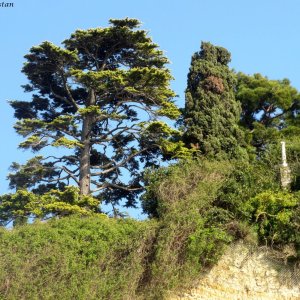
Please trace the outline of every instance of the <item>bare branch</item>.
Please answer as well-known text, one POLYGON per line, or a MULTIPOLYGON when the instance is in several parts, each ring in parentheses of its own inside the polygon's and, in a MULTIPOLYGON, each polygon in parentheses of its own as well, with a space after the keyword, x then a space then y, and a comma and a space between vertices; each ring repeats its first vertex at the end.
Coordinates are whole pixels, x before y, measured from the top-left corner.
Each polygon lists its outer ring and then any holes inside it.
POLYGON ((61 76, 63 81, 64 87, 67 93, 68 99, 77 111, 79 108, 79 107, 73 97, 68 86, 66 76, 65 78, 65 73, 63 69, 60 70, 60 74, 61 76))
POLYGON ((145 188, 143 187, 132 187, 132 188, 119 185, 113 183, 105 182, 102 184, 101 185, 94 181, 92 181, 93 184, 99 187, 91 191, 91 193, 93 193, 97 192, 106 188, 111 188, 120 189, 131 192, 132 191, 137 191, 142 190, 145 188))
POLYGON ((129 161, 136 156, 149 149, 150 148, 143 148, 143 149, 137 152, 132 154, 129 156, 124 160, 120 163, 119 163, 114 166, 110 168, 99 172, 91 173, 91 176, 97 176, 101 175, 106 174, 115 170, 121 167, 127 163, 129 161))
MULTIPOLYGON (((126 126, 115 128, 104 134, 98 138, 92 138, 91 141, 92 143, 97 144, 97 143, 100 144, 104 142, 108 142, 109 141, 114 140, 119 136, 125 132, 131 131, 138 132, 139 132, 139 130, 134 128, 136 126, 135 124, 131 126, 130 127, 126 126), (119 130, 121 130, 114 135, 113 135, 112 134, 116 131, 119 130), (113 136, 109 137, 107 136, 111 135, 112 135, 113 136)), ((133 132, 132 133, 133 135, 133 132)))
POLYGON ((74 100, 74 104, 73 101, 70 100, 65 97, 62 96, 54 92, 54 91, 51 85, 50 86, 51 93, 54 94, 52 95, 59 99, 70 105, 71 105, 76 108, 77 111, 79 108, 76 102, 74 100))
POLYGON ((61 166, 63 167, 59 167, 66 172, 79 186, 79 181, 75 175, 75 172, 78 171, 78 168, 75 170, 73 172, 66 167, 65 166, 61 166))
POLYGON ((70 179, 70 175, 68 175, 64 177, 60 177, 53 179, 47 179, 49 180, 45 179, 42 179, 41 182, 45 182, 49 183, 53 182, 57 182, 68 179, 69 177, 70 179))

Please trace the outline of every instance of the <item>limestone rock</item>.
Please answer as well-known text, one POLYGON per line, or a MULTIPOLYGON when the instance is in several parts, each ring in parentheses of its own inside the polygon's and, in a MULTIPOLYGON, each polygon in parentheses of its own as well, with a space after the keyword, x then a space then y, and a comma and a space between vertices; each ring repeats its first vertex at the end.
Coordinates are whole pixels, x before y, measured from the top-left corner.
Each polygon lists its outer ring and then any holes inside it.
POLYGON ((228 248, 226 252, 215 266, 209 271, 203 275, 196 287, 182 294, 173 295, 167 300, 248 300, 300 300, 300 270, 287 265, 275 258, 276 252, 265 247, 253 249, 253 247, 240 242, 228 248))

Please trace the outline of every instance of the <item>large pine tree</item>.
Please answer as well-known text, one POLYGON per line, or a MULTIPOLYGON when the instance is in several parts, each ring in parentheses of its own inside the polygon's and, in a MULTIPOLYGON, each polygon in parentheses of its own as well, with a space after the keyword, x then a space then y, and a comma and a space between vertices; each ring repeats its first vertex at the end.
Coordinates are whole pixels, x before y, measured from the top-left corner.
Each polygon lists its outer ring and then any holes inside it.
POLYGON ((191 65, 188 76, 188 80, 186 92, 186 100, 184 114, 184 122, 186 127, 186 131, 184 136, 185 142, 188 146, 199 150, 201 154, 210 157, 225 157, 230 158, 236 156, 239 143, 242 138, 242 133, 238 125, 240 114, 241 112, 239 103, 236 102, 234 95, 234 87, 236 82, 234 74, 228 67, 231 56, 229 52, 225 49, 203 41, 201 45, 201 50, 193 55, 191 65))
POLYGON ((15 126, 16 131, 26 139, 19 147, 37 152, 47 147, 61 148, 66 150, 58 150, 56 154, 44 157, 40 155, 29 160, 25 165, 13 164, 14 173, 9 175, 11 187, 32 189, 41 194, 53 188, 61 189, 70 184, 78 184, 82 196, 97 192, 105 200, 117 202, 126 196, 128 205, 133 205, 137 194, 142 191, 140 163, 148 165, 155 162, 156 155, 159 149, 159 142, 165 140, 171 131, 165 123, 159 122, 158 117, 163 116, 176 119, 180 113, 172 101, 174 94, 169 85, 171 75, 166 66, 168 60, 147 35, 146 31, 137 29, 140 21, 133 19, 110 20, 110 27, 76 31, 71 37, 63 42, 63 48, 47 42, 31 48, 22 71, 27 77, 29 81, 24 90, 32 94, 32 101, 12 101, 11 105, 15 110, 15 117, 19 120, 15 126), (124 180, 124 173, 129 180, 124 180))

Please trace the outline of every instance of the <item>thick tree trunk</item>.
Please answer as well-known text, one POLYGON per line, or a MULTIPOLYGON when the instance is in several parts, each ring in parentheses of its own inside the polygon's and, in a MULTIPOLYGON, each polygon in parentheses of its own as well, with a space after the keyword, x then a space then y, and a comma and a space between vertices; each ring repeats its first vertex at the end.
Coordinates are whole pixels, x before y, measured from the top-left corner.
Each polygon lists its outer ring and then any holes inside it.
MULTIPOLYGON (((90 144, 91 136, 91 131, 93 124, 93 118, 95 118, 91 115, 86 115, 83 119, 82 131, 81 138, 81 142, 83 146, 80 157, 80 177, 79 181, 80 193, 82 195, 88 195, 90 192, 90 186, 91 182, 90 173, 90 156, 91 142, 90 144)), ((95 104, 95 95, 94 91, 91 91, 90 94, 87 105, 87 107, 95 104)))

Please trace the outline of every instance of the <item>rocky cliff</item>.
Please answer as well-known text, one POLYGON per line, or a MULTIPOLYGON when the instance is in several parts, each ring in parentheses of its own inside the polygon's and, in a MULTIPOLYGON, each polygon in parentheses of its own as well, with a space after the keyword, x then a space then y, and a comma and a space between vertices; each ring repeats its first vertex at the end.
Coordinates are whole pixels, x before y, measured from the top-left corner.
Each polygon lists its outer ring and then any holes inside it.
MULTIPOLYGON (((195 287, 189 291, 181 294, 171 296, 170 300, 186 300, 190 299, 199 300, 242 300, 246 299, 253 300, 293 300, 300 299, 300 271, 299 267, 289 265, 284 263, 283 258, 277 253, 265 247, 257 248, 240 242, 228 248, 226 252, 215 266, 204 274, 195 287)), ((294 254, 292 252, 284 254, 287 256, 294 254)))

